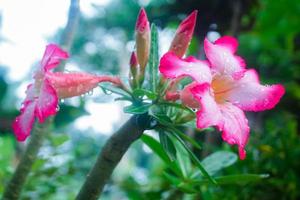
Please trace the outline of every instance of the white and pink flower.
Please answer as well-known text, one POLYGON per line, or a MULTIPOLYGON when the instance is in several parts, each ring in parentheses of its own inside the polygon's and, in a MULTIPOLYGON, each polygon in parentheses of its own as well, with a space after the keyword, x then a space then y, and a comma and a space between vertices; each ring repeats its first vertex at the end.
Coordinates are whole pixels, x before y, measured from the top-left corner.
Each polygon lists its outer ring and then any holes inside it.
POLYGON ((238 145, 240 158, 244 159, 246 155, 245 147, 248 140, 250 130, 248 125, 248 121, 243 111, 261 111, 271 109, 279 102, 285 91, 284 87, 279 84, 269 86, 261 85, 259 80, 258 75, 254 69, 246 69, 245 61, 240 57, 235 55, 238 45, 237 41, 234 37, 225 36, 218 39, 214 44, 205 39, 204 44, 205 53, 208 61, 201 61, 191 57, 182 59, 171 53, 166 53, 161 59, 159 68, 164 77, 172 79, 187 76, 193 78, 193 83, 185 87, 181 93, 181 100, 187 106, 195 108, 198 102, 197 121, 197 127, 201 129, 211 126, 216 126, 222 133, 223 140, 232 145, 238 145))
POLYGON ((13 130, 18 141, 24 141, 29 136, 36 116, 40 123, 42 123, 50 116, 55 115, 57 111, 59 98, 65 98, 77 96, 88 92, 97 86, 101 82, 110 82, 118 86, 122 86, 120 79, 116 77, 104 76, 100 76, 84 73, 73 73, 51 72, 51 70, 58 66, 61 60, 68 58, 68 54, 64 51, 54 44, 49 44, 46 48, 44 55, 41 61, 40 68, 37 69, 33 77, 35 82, 27 86, 26 97, 22 104, 21 113, 15 120, 13 124, 13 130))

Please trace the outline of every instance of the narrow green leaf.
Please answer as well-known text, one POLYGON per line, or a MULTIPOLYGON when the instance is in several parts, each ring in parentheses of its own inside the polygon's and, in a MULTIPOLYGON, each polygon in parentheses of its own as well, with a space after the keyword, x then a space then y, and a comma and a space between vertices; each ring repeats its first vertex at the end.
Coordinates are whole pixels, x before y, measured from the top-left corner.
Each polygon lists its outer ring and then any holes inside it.
POLYGON ((190 155, 192 160, 193 160, 196 165, 204 176, 214 184, 216 184, 216 181, 212 178, 214 177, 211 177, 207 171, 201 163, 200 161, 195 155, 189 148, 185 143, 178 135, 174 134, 173 134, 177 139, 184 147, 190 155))
MULTIPOLYGON (((261 180, 269 177, 269 175, 267 174, 241 174, 237 175, 232 175, 216 177, 214 178, 217 183, 221 185, 232 184, 245 184, 253 182, 257 182, 261 180)), ((205 183, 209 183, 210 182, 206 179, 207 180, 195 180, 190 183, 201 185, 205 183)))
POLYGON ((182 175, 180 171, 178 165, 177 167, 176 162, 172 162, 168 156, 159 142, 152 137, 148 135, 144 134, 143 134, 141 138, 142 141, 163 161, 167 164, 167 165, 177 176, 182 177, 182 175))
POLYGON ((148 66, 150 73, 149 72, 150 80, 150 86, 152 91, 156 93, 156 89, 158 80, 158 64, 159 60, 158 51, 158 33, 157 28, 154 23, 151 26, 151 43, 149 61, 149 66, 148 66))
POLYGON ((181 104, 171 102, 167 102, 163 101, 165 102, 159 102, 159 104, 157 105, 166 106, 172 107, 176 108, 181 109, 188 112, 192 114, 195 114, 192 110, 186 107, 181 104))
POLYGON ((167 135, 172 141, 176 149, 176 155, 177 161, 179 165, 183 175, 186 179, 189 176, 192 170, 190 157, 189 154, 185 148, 182 144, 182 143, 178 141, 178 139, 171 134, 167 134, 167 135))
POLYGON ((148 103, 144 103, 141 105, 132 105, 124 107, 123 111, 126 113, 135 114, 142 114, 148 112, 149 109, 152 104, 148 103))
POLYGON ((201 147, 194 139, 183 133, 178 129, 174 127, 168 127, 168 129, 169 129, 173 132, 178 135, 185 140, 194 146, 195 148, 200 149, 201 149, 201 147))
MULTIPOLYGON (((230 166, 236 162, 237 160, 238 159, 236 154, 231 152, 225 151, 219 151, 207 156, 204 160, 203 158, 202 164, 211 176, 212 176, 218 172, 222 169, 230 166)), ((199 172, 195 172, 192 177, 194 178, 200 175, 200 173, 199 172)))
POLYGON ((133 96, 137 97, 137 98, 145 96, 149 98, 150 100, 154 100, 158 97, 157 96, 154 92, 139 88, 135 89, 133 92, 133 96))
POLYGON ((176 150, 173 143, 172 142, 169 138, 166 132, 160 130, 159 132, 159 136, 160 142, 162 145, 162 146, 168 155, 171 161, 174 161, 176 158, 176 150))

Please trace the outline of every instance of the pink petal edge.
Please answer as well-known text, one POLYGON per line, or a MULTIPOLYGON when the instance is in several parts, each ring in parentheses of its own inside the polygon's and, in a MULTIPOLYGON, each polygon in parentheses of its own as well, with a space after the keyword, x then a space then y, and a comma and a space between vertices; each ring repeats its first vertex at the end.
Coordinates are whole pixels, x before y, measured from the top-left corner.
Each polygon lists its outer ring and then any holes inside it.
POLYGON ((36 102, 27 102, 24 106, 22 110, 20 115, 17 117, 13 123, 12 128, 17 140, 21 142, 26 140, 26 139, 30 134, 34 122, 34 118, 36 102))
POLYGON ((207 63, 207 62, 199 60, 193 57, 189 57, 185 59, 178 58, 173 52, 168 52, 161 58, 159 68, 160 72, 167 78, 172 78, 172 79, 181 77, 185 76, 189 76, 190 77, 198 83, 211 82, 212 78, 210 69, 207 63))
POLYGON ((49 44, 48 46, 47 44, 41 63, 41 67, 43 72, 50 70, 54 68, 59 64, 60 64, 61 60, 66 59, 69 57, 68 53, 61 49, 58 45, 54 44, 49 44))

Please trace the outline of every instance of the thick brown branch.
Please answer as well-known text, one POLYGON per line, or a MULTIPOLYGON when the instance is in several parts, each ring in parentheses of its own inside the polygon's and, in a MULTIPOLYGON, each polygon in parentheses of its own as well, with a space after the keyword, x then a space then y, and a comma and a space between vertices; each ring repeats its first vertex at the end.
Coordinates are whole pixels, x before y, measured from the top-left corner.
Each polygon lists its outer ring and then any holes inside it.
POLYGON ((79 193, 76 199, 79 200, 96 200, 100 195, 105 185, 111 176, 112 173, 115 168, 132 143, 138 139, 142 134, 145 129, 149 123, 149 115, 134 115, 116 132, 110 137, 104 146, 101 153, 99 155, 95 164, 87 176, 86 180, 79 193))

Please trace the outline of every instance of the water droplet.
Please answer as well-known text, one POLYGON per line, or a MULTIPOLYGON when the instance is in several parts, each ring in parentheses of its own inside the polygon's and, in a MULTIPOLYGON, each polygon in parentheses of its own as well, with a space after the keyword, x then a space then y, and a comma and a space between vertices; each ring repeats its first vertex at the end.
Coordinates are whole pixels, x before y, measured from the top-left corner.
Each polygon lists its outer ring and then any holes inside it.
POLYGON ((66 100, 62 99, 61 98, 60 103, 64 103, 64 101, 66 100))
POLYGON ((91 91, 88 91, 87 95, 92 96, 93 94, 93 90, 89 90, 91 91))
POLYGON ((194 112, 197 112, 199 110, 195 108, 190 109, 194 112))

